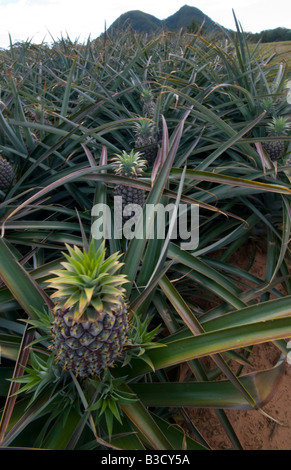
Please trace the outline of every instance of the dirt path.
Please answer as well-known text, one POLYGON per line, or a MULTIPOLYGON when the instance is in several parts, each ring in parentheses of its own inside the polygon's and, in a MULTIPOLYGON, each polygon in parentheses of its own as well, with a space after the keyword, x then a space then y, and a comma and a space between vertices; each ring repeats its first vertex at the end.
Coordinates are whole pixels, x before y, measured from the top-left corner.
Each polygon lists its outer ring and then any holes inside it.
MULTIPOLYGON (((273 397, 263 409, 266 413, 281 424, 277 424, 272 420, 263 415, 259 411, 233 410, 225 410, 226 414, 234 429, 244 450, 291 450, 291 365, 286 364, 284 374, 273 397)), ((202 409, 193 409, 188 411, 193 422, 213 450, 221 450, 234 448, 218 419, 214 410, 202 409)), ((277 349, 271 344, 267 343, 255 346, 251 358, 251 363, 259 370, 268 369, 276 364, 278 357, 277 349)))
MULTIPOLYGON (((284 374, 273 397, 264 407, 264 411, 281 424, 276 424, 273 420, 268 418, 257 411, 233 410, 226 410, 226 414, 230 421, 237 435, 244 450, 291 450, 291 366, 286 361, 284 374)), ((214 410, 204 409, 190 409, 189 414, 194 424, 213 450, 231 449, 233 447, 221 424, 220 423, 214 410)), ((256 370, 263 370, 272 368, 280 358, 280 352, 271 342, 254 346, 250 361, 256 370)), ((228 260, 229 264, 237 266, 243 269, 247 269, 252 250, 251 246, 247 245, 241 249, 233 256, 228 260)), ((264 249, 257 251, 255 260, 249 272, 263 280, 265 278, 266 258, 264 249)), ((245 369, 246 374, 249 371, 245 369)))

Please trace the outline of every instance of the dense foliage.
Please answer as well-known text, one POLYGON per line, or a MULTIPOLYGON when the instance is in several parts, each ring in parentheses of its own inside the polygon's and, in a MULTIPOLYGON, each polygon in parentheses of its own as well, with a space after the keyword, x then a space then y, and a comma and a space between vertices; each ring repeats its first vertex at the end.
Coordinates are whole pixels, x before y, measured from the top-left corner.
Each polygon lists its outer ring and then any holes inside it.
POLYGON ((291 41, 291 29, 280 27, 277 28, 268 30, 264 30, 259 33, 254 33, 249 35, 249 40, 256 43, 260 40, 262 43, 275 42, 287 41, 291 41))
MULTIPOLYGON (((278 385, 288 353, 287 340, 291 337, 290 222, 290 135, 268 135, 267 126, 275 116, 290 120, 290 105, 287 101, 288 71, 284 63, 274 65, 259 56, 257 48, 249 48, 246 36, 237 22, 236 36, 226 34, 221 42, 209 42, 205 37, 193 34, 168 33, 147 41, 127 31, 116 40, 109 36, 81 45, 64 38, 52 45, 24 43, 13 45, 0 53, 0 155, 14 167, 14 180, 0 190, 1 237, 0 242, 0 344, 1 348, 0 393, 1 401, 0 447, 27 447, 47 449, 209 449, 209 445, 188 417, 188 407, 213 408, 230 439, 230 447, 241 450, 241 444, 226 416, 225 409, 249 409, 256 413, 265 413, 262 408, 278 385), (169 215, 150 239, 109 237, 105 232, 102 240, 95 240, 97 249, 104 242, 109 256, 119 251, 122 264, 119 274, 126 276, 125 299, 130 318, 128 342, 114 366, 85 379, 63 369, 57 361, 52 346, 52 325, 55 306, 48 280, 60 269, 66 245, 87 249, 92 235, 91 229, 98 215, 91 210, 98 203, 113 204, 112 197, 117 184, 144 190, 148 204, 185 204, 188 212, 199 204, 199 244, 191 249, 182 248, 180 237, 171 237, 174 219, 169 215), (115 173, 112 162, 119 153, 146 150, 136 147, 136 126, 145 116, 145 109, 151 109, 150 117, 158 150, 155 162, 135 178, 115 173), (243 366, 251 363, 253 345, 272 341, 280 353, 280 359, 273 369, 244 374, 243 366), (266 267, 263 279, 249 273, 255 254, 262 246, 265 251, 266 267), (228 259, 246 246, 252 246, 253 255, 247 268, 232 265, 228 259), (262 142, 277 142, 284 139, 284 155, 275 163, 263 149, 262 142), (166 237, 158 238, 159 229, 164 229, 166 237), (153 101, 145 107, 145 94, 153 101)), ((143 218, 154 225, 155 213, 144 213, 143 218)), ((178 212, 177 221, 183 220, 183 213, 178 212)))

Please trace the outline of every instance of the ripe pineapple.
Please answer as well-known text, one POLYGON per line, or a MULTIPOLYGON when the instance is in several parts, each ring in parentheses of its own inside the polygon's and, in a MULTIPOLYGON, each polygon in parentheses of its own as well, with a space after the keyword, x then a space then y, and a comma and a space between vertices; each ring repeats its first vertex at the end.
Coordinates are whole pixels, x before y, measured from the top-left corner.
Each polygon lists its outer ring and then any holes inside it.
MULTIPOLYGON (((272 121, 267 124, 267 135, 271 137, 277 137, 286 135, 290 129, 291 123, 287 122, 287 119, 282 117, 273 117, 272 121)), ((262 146, 263 146, 264 150, 268 153, 271 160, 274 161, 280 159, 284 155, 285 145, 283 140, 276 140, 278 141, 263 142, 262 146)))
POLYGON ((143 105, 142 109, 144 117, 153 118, 155 113, 155 104, 151 90, 148 88, 144 88, 141 94, 141 98, 143 105))
POLYGON ((150 166, 154 163, 158 150, 158 146, 154 136, 154 126, 152 122, 146 119, 142 119, 134 125, 134 132, 136 136, 135 144, 135 148, 140 149, 143 156, 147 162, 150 166))
POLYGON ((67 261, 62 263, 63 268, 54 272, 55 277, 47 281, 50 287, 56 290, 51 297, 58 300, 54 311, 54 320, 52 328, 52 335, 53 339, 51 349, 55 351, 57 360, 62 366, 64 370, 71 370, 76 376, 85 377, 92 375, 97 375, 114 363, 121 353, 127 337, 128 326, 127 309, 124 298, 125 289, 121 286, 127 281, 124 275, 115 274, 122 264, 119 261, 120 255, 116 253, 105 259, 104 241, 96 251, 93 240, 87 251, 66 245, 69 254, 63 253, 67 261))
MULTIPOLYGON (((136 178, 142 174, 147 162, 141 158, 141 153, 132 150, 129 152, 123 151, 121 155, 117 155, 113 160, 113 165, 115 173, 120 176, 136 178)), ((132 215, 124 215, 124 212, 126 205, 128 210, 130 210, 130 205, 138 205, 141 209, 144 205, 145 201, 145 194, 144 190, 126 185, 117 185, 114 192, 114 197, 118 196, 122 198, 120 207, 118 208, 118 212, 122 214, 122 219, 123 223, 127 221, 132 215)))
POLYGON ((0 157, 0 190, 8 188, 12 182, 14 177, 14 171, 12 166, 6 159, 1 156, 0 157))

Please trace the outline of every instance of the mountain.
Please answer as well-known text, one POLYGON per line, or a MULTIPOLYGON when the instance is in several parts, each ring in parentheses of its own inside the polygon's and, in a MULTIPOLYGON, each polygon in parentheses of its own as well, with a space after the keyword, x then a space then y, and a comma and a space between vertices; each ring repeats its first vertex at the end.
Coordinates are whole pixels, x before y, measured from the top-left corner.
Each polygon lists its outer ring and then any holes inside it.
POLYGON ((143 12, 138 10, 134 10, 125 13, 115 20, 112 24, 108 29, 109 33, 117 32, 121 30, 125 30, 129 25, 137 33, 150 33, 157 32, 163 28, 163 22, 154 16, 143 12))
POLYGON ((195 24, 199 27, 204 21, 204 28, 207 30, 216 29, 218 28, 217 24, 200 10, 198 8, 186 5, 184 5, 181 9, 174 14, 168 17, 164 22, 166 29, 170 30, 174 30, 182 28, 187 28, 190 24, 195 24))
POLYGON ((200 10, 195 7, 184 5, 179 11, 165 19, 161 20, 152 15, 136 10, 130 11, 123 14, 116 20, 112 24, 108 29, 109 33, 113 34, 121 30, 125 30, 129 25, 137 34, 146 33, 158 33, 164 30, 177 30, 183 27, 186 28, 191 25, 200 26, 204 21, 204 30, 210 31, 218 29, 218 25, 200 10))

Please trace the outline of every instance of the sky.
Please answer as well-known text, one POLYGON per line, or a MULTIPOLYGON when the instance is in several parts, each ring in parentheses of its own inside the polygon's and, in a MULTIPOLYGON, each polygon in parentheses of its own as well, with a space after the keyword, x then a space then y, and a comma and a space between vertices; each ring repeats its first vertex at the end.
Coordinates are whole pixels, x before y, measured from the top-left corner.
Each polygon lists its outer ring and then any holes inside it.
POLYGON ((101 0, 0 0, 0 47, 5 48, 9 46, 9 34, 13 42, 30 40, 34 43, 49 42, 68 36, 73 41, 77 39, 82 43, 89 38, 94 39, 104 31, 105 21, 108 28, 122 13, 132 10, 139 10, 153 15, 160 19, 164 19, 173 14, 186 4, 198 8, 216 22, 227 28, 235 29, 233 9, 245 32, 259 32, 266 29, 281 27, 291 28, 291 0, 243 0, 157 0, 153 1, 139 0, 131 1, 101 0))

